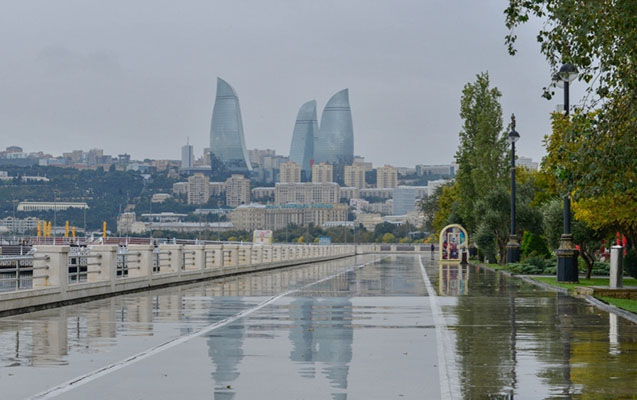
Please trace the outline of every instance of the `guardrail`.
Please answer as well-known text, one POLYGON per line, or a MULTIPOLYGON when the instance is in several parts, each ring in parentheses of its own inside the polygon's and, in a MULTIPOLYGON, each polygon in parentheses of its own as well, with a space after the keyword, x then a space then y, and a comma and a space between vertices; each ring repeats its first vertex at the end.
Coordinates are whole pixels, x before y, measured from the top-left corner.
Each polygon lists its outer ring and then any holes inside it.
POLYGON ((130 244, 126 247, 112 244, 81 247, 64 245, 34 245, 32 255, 0 257, 0 315, 21 312, 121 293, 263 270, 351 256, 372 250, 352 245, 291 245, 213 244, 130 244))

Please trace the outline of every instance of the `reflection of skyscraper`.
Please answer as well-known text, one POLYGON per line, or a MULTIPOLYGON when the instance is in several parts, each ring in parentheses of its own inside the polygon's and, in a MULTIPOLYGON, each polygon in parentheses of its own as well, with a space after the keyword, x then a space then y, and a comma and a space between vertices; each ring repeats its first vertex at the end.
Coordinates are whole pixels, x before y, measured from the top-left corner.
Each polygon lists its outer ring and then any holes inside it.
POLYGON ((290 153, 290 160, 300 165, 307 179, 311 171, 311 161, 314 155, 314 137, 319 134, 316 109, 316 101, 312 100, 302 105, 298 112, 293 132, 290 153))
POLYGON ((312 363, 309 367, 301 369, 301 376, 308 378, 314 378, 318 369, 323 373, 335 389, 347 389, 349 367, 352 357, 353 329, 351 325, 352 317, 352 303, 347 297, 319 298, 302 297, 294 300, 290 307, 290 317, 292 321, 297 321, 290 330, 289 337, 293 344, 293 348, 290 354, 290 359, 297 362, 312 363), (317 369, 316 363, 324 364, 317 369))
POLYGON ((319 162, 336 163, 346 165, 352 164, 353 160, 354 147, 353 142, 353 128, 348 89, 345 89, 333 95, 326 105, 323 112, 319 129, 319 133, 314 144, 314 156, 315 162, 319 162))
MULTIPOLYGON (((215 370, 212 374, 215 384, 214 400, 232 400, 235 396, 235 392, 231 389, 233 380, 234 382, 240 374, 237 367, 242 360, 244 355, 243 350, 243 344, 245 333, 244 319, 240 319, 230 325, 224 326, 208 334, 208 353, 210 358, 215 365, 215 370)), ((224 314, 229 312, 234 314, 234 310, 244 308, 242 301, 239 304, 221 305, 211 311, 211 320, 219 320, 229 316, 224 314)))
POLYGON ((211 153, 219 160, 232 170, 252 170, 245 143, 239 100, 235 91, 227 82, 220 78, 217 79, 217 89, 211 124, 210 143, 211 153))

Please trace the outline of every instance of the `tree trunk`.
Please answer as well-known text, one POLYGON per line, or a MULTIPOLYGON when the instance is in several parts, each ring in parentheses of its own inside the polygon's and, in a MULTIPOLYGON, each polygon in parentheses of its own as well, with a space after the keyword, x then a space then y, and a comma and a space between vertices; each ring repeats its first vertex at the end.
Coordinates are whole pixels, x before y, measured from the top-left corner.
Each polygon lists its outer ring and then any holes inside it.
POLYGON ((589 251, 584 245, 580 245, 581 253, 580 253, 585 262, 587 267, 586 270, 586 279, 591 279, 591 276, 594 263, 594 256, 593 252, 589 251))

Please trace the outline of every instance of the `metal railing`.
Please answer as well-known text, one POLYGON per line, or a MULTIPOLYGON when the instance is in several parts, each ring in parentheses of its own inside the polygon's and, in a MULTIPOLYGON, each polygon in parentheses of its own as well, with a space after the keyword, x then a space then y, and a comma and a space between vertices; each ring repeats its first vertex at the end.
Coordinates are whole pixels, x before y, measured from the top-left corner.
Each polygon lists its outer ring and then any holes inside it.
POLYGON ((71 246, 69 250, 68 279, 69 284, 85 282, 88 280, 88 261, 89 257, 96 257, 90 255, 90 249, 86 247, 71 246))
POLYGON ((33 256, 29 255, 25 255, 23 256, 0 256, 0 292, 21 290, 24 289, 31 289, 33 284, 33 256))
POLYGON ((127 247, 119 247, 117 252, 116 273, 116 278, 123 278, 128 277, 129 268, 128 267, 128 263, 129 253, 127 247))

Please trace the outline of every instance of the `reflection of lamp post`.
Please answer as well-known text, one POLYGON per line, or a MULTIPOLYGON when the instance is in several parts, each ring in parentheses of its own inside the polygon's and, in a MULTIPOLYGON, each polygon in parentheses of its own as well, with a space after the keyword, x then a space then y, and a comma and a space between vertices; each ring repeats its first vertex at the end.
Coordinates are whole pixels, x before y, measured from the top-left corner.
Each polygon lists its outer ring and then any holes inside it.
MULTIPOLYGON (((564 231, 560 239, 560 248, 556 251, 557 257, 557 282, 578 282, 578 265, 577 261, 578 253, 574 245, 571 229, 570 194, 566 193, 564 197, 563 219, 564 231)), ((577 68, 573 65, 568 63, 562 65, 556 78, 556 84, 561 87, 563 84, 564 94, 564 107, 565 115, 569 116, 569 84, 577 77, 578 73, 577 68)))
POLYGON ((507 138, 508 142, 511 143, 511 219, 510 236, 506 248, 506 263, 515 263, 520 261, 520 245, 516 233, 516 228, 515 224, 516 212, 515 204, 516 194, 515 165, 515 144, 520 137, 519 133, 515 129, 515 116, 512 114, 511 121, 511 130, 507 138))

